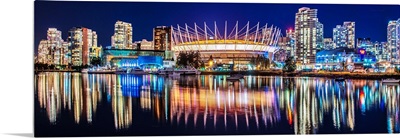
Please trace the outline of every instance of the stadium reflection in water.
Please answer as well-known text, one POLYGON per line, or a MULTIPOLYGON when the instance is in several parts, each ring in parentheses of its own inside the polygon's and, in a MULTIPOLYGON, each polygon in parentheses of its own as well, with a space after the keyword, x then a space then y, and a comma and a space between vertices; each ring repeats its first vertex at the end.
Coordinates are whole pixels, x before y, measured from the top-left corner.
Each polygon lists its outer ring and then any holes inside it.
MULTIPOLYGON (((239 129, 243 131, 254 128, 258 131, 264 131, 269 128, 280 127, 287 125, 291 132, 295 134, 308 134, 319 133, 319 129, 328 124, 340 133, 340 130, 347 130, 351 132, 357 130, 357 124, 369 121, 363 117, 372 114, 368 112, 380 112, 386 116, 385 129, 387 133, 400 133, 399 111, 400 89, 399 85, 386 85, 376 80, 348 80, 341 82, 326 78, 316 78, 298 77, 294 78, 284 77, 252 76, 246 76, 244 80, 232 83, 225 80, 227 76, 189 76, 176 79, 152 75, 137 76, 133 75, 63 73, 41 73, 36 76, 36 87, 35 94, 41 110, 45 110, 49 121, 53 125, 57 125, 58 119, 62 120, 61 111, 66 111, 72 113, 76 124, 85 123, 89 124, 109 118, 94 120, 99 110, 110 110, 103 107, 99 108, 99 103, 105 103, 111 105, 115 130, 128 129, 135 124, 134 119, 138 113, 133 110, 137 108, 144 112, 152 113, 151 122, 156 122, 155 124, 172 127, 176 126, 193 127, 202 130, 215 129, 228 131, 239 129)), ((154 124, 142 127, 150 127, 154 124)))

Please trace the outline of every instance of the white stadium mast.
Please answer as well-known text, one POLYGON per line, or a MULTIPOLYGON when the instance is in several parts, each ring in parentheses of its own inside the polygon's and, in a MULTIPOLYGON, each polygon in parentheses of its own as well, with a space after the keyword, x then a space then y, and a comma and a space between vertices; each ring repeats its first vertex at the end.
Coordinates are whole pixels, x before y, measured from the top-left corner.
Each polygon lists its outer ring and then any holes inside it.
POLYGON ((228 51, 241 51, 270 52, 274 52, 279 49, 278 45, 278 41, 282 34, 280 29, 276 26, 268 26, 267 22, 264 26, 260 26, 260 22, 256 22, 258 23, 251 27, 249 22, 243 27, 239 29, 239 23, 237 20, 235 26, 230 30, 227 25, 228 23, 226 20, 224 26, 223 37, 219 31, 217 23, 214 20, 214 28, 210 28, 204 21, 204 28, 199 27, 195 22, 194 24, 194 28, 192 28, 186 24, 184 28, 178 24, 177 27, 172 27, 173 46, 173 51, 219 51, 223 50, 228 51), (227 31, 231 32, 229 35, 227 31))

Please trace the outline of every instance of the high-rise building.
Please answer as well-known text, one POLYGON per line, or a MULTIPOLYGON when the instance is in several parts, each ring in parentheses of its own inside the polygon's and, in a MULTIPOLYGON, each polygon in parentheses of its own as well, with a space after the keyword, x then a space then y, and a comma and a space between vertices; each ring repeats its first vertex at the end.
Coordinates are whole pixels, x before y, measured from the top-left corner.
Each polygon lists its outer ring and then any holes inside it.
POLYGON ((290 50, 288 53, 288 54, 290 57, 294 57, 295 55, 295 50, 294 52, 295 46, 295 31, 291 29, 287 30, 286 31, 286 36, 289 40, 288 46, 290 50))
POLYGON ((319 22, 317 22, 316 31, 317 35, 316 33, 316 39, 317 51, 323 50, 324 49, 324 45, 323 41, 324 43, 323 28, 323 24, 319 22))
POLYGON ((387 28, 387 43, 389 50, 389 61, 394 62, 400 62, 400 25, 400 18, 397 20, 393 20, 389 21, 387 28))
POLYGON ((389 44, 386 42, 381 42, 381 46, 383 47, 383 55, 382 53, 383 58, 381 58, 385 61, 390 61, 390 53, 389 44))
POLYGON ((92 31, 92 45, 94 46, 98 46, 98 40, 97 42, 98 38, 96 31, 92 31))
POLYGON ((351 48, 355 48, 355 22, 345 22, 344 21, 343 26, 339 25, 335 26, 337 27, 333 29, 333 38, 334 44, 336 48, 344 47, 351 48))
POLYGON ((71 45, 70 47, 70 43, 66 42, 63 42, 62 45, 62 51, 61 49, 62 55, 61 53, 62 57, 61 56, 62 60, 62 65, 67 65, 72 62, 71 61, 70 57, 71 55, 70 49, 71 45))
POLYGON ((347 47, 347 43, 346 38, 347 30, 343 27, 341 25, 337 25, 336 28, 333 29, 333 37, 334 47, 336 48, 347 47))
POLYGON ((355 40, 356 42, 355 35, 355 22, 351 22, 347 21, 349 22, 344 22, 343 25, 346 29, 347 31, 347 38, 348 48, 355 48, 355 40))
POLYGON ((38 51, 37 62, 43 64, 48 64, 49 62, 49 57, 51 60, 51 55, 49 54, 50 52, 49 53, 50 47, 49 49, 48 45, 49 47, 48 40, 41 40, 38 47, 38 51))
POLYGON ((290 55, 293 51, 293 50, 290 44, 290 38, 288 37, 280 37, 278 40, 278 46, 282 49, 286 51, 286 55, 289 55, 290 57, 290 55))
POLYGON ((61 35, 61 31, 60 31, 55 28, 49 28, 47 32, 47 38, 49 46, 49 55, 53 55, 49 57, 50 63, 47 64, 61 65, 61 49, 63 41, 61 35))
POLYGON ((68 43, 69 41, 72 50, 71 51, 71 61, 74 66, 89 65, 90 65, 89 49, 95 45, 92 44, 97 44, 97 36, 96 32, 90 29, 82 27, 74 27, 76 28, 72 28, 69 32, 68 43))
POLYGON ((287 30, 286 31, 286 37, 288 37, 294 40, 295 40, 295 31, 291 29, 287 30))
POLYGON ((49 28, 47 31, 47 39, 45 40, 41 40, 38 47, 38 60, 37 58, 38 63, 46 64, 51 65, 67 65, 68 63, 63 62, 64 56, 65 56, 63 44, 64 43, 62 38, 61 35, 61 31, 60 31, 55 28, 49 28))
POLYGON ((315 63, 316 58, 317 44, 317 28, 321 28, 321 24, 318 22, 317 13, 317 9, 311 9, 307 7, 301 7, 296 14, 295 21, 295 40, 296 38, 295 46, 295 50, 296 52, 295 57, 297 61, 302 63, 303 64, 311 64, 315 63))
POLYGON ((400 47, 400 17, 397 21, 396 29, 396 33, 397 35, 396 34, 397 38, 397 47, 400 47))
POLYGON ((323 41, 324 45, 324 48, 322 49, 329 50, 335 49, 335 48, 332 38, 324 38, 324 43, 323 41))
POLYGON ((96 32, 91 30, 92 29, 85 28, 81 28, 83 33, 83 37, 82 54, 82 64, 85 65, 90 65, 90 51, 89 51, 93 46, 97 46, 97 35, 96 32), (96 45, 94 45, 95 43, 96 45))
POLYGON ((389 57, 389 53, 387 47, 387 43, 385 42, 376 42, 375 41, 374 46, 376 50, 376 55, 375 53, 378 62, 384 61, 388 61, 389 57))
POLYGON ((71 61, 72 65, 77 66, 83 65, 82 64, 82 55, 83 37, 83 33, 81 29, 79 28, 73 28, 69 31, 68 36, 68 42, 70 43, 71 49, 71 61))
POLYGON ((112 43, 112 48, 117 49, 135 49, 133 46, 132 40, 133 36, 132 27, 131 23, 129 23, 121 21, 118 21, 115 23, 114 34, 111 39, 112 43))
POLYGON ((172 48, 172 42, 171 44, 172 36, 172 31, 171 27, 163 26, 157 26, 157 27, 153 29, 153 36, 154 50, 161 50, 170 51, 172 48))

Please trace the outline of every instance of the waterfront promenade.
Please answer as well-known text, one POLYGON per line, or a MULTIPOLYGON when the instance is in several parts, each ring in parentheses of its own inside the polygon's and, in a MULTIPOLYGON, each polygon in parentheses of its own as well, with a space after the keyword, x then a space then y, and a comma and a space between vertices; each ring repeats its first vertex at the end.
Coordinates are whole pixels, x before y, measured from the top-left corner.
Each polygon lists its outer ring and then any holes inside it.
MULTIPOLYGON (((391 78, 400 79, 400 73, 362 73, 340 72, 302 72, 284 73, 281 71, 203 71, 202 70, 201 75, 221 75, 240 74, 244 75, 265 76, 278 76, 299 77, 323 77, 334 78, 341 77, 351 79, 382 79, 391 78)), ((35 70, 35 73, 44 72, 79 72, 81 71, 73 70, 35 70)), ((89 74, 113 74, 115 73, 109 72, 89 72, 89 74)))
POLYGON ((339 77, 357 79, 378 79, 393 78, 400 79, 400 73, 361 73, 341 72, 302 72, 284 73, 281 71, 204 71, 203 70, 202 75, 221 75, 240 74, 247 75, 268 76, 279 76, 308 77, 322 77, 335 78, 339 77))
POLYGON ((36 73, 41 72, 82 72, 78 70, 71 70, 73 69, 67 70, 54 70, 50 69, 40 70, 36 70, 35 68, 34 72, 36 73))
POLYGON ((360 73, 342 72, 318 72, 320 73, 312 72, 302 72, 295 76, 299 76, 318 77, 326 77, 333 78, 342 77, 346 79, 369 79, 373 80, 390 78, 399 79, 400 79, 400 73, 360 73))

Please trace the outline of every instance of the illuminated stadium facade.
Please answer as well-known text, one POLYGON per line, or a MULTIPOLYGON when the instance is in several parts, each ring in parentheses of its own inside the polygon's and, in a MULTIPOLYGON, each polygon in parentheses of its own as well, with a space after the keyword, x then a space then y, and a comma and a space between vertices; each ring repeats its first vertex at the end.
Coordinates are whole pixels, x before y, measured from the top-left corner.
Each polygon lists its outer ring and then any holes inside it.
POLYGON ((227 64, 244 65, 249 63, 251 57, 263 56, 274 60, 274 53, 279 50, 278 44, 278 40, 281 35, 281 30, 273 25, 268 26, 268 24, 262 25, 258 23, 252 27, 248 21, 242 28, 237 21, 233 28, 229 29, 226 21, 224 26, 219 27, 215 21, 211 28, 205 22, 204 25, 199 25, 195 23, 193 27, 191 27, 186 24, 183 26, 178 25, 172 29, 172 50, 175 54, 186 51, 199 51, 201 54, 203 62, 204 61, 208 60, 211 55, 215 63, 227 64))

